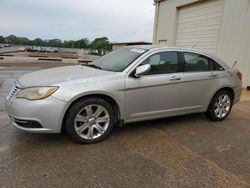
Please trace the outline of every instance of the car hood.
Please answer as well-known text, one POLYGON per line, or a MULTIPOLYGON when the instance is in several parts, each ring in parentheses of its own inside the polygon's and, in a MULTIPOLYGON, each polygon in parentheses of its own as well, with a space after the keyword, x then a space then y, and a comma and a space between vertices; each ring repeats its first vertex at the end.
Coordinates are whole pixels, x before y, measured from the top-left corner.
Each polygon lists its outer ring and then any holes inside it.
POLYGON ((63 82, 79 79, 97 78, 99 77, 111 75, 113 74, 113 72, 100 70, 98 69, 93 68, 79 65, 74 65, 76 66, 68 66, 48 69, 29 73, 19 78, 18 81, 21 86, 21 87, 42 86, 50 86, 62 83, 63 82))

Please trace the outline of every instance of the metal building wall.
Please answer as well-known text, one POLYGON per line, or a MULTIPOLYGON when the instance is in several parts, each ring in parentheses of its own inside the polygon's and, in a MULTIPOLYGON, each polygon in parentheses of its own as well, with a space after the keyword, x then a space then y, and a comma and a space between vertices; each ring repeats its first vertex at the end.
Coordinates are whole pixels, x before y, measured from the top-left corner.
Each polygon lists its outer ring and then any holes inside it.
MULTIPOLYGON (((238 63, 236 67, 240 69, 243 74, 243 83, 244 87, 249 86, 250 84, 250 0, 224 0, 224 11, 220 31, 220 35, 218 41, 217 53, 216 54, 228 64, 232 65, 236 59, 238 63)), ((207 1, 201 0, 163 0, 165 1, 156 2, 155 24, 153 42, 155 44, 162 43, 160 44, 175 45, 176 43, 176 35, 177 27, 178 11, 180 7, 189 5, 190 4, 195 4, 199 7, 199 3, 204 3, 207 1)))

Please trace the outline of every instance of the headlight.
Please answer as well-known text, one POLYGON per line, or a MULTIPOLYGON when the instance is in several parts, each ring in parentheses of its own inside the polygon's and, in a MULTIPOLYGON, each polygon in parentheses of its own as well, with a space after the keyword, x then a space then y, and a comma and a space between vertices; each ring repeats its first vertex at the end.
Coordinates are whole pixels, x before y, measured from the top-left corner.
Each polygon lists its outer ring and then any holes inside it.
POLYGON ((37 100, 44 99, 48 97, 54 93, 58 88, 59 87, 31 87, 29 88, 25 88, 18 92, 16 96, 16 98, 22 98, 32 100, 37 100))

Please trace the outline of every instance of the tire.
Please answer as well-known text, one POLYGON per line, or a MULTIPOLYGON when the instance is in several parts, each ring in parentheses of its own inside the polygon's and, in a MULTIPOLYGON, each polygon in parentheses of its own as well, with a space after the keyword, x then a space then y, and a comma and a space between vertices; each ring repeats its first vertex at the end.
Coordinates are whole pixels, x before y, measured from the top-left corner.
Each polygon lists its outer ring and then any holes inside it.
POLYGON ((230 113, 232 108, 233 102, 233 97, 231 93, 229 91, 225 90, 220 90, 222 91, 217 92, 212 99, 207 110, 206 114, 209 119, 213 121, 221 121, 226 119, 226 118, 230 113))
POLYGON ((102 141, 109 135, 112 130, 114 126, 114 111, 112 107, 109 103, 102 99, 98 98, 86 98, 80 100, 74 104, 68 111, 66 118, 66 129, 70 137, 75 141, 79 143, 88 143, 86 144, 96 143, 102 141))

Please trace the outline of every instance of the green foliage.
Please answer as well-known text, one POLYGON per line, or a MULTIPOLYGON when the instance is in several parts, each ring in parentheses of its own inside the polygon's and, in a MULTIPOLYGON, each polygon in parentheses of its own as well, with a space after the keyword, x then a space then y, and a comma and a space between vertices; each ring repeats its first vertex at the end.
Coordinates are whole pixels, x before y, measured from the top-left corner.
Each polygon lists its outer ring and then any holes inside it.
POLYGON ((59 39, 50 39, 52 40, 48 40, 48 46, 57 47, 62 47, 62 41, 59 39))
POLYGON ((42 46, 46 43, 42 40, 43 39, 38 38, 34 39, 32 43, 34 44, 32 45, 38 46, 42 46))
POLYGON ((63 47, 72 48, 85 48, 85 49, 89 47, 89 41, 86 37, 85 39, 82 39, 75 41, 72 40, 66 41, 63 42, 63 47))
POLYGON ((85 39, 81 39, 77 41, 76 42, 77 48, 88 48, 89 45, 89 41, 86 37, 85 39))
POLYGON ((13 35, 9 35, 9 36, 5 38, 5 40, 7 43, 16 44, 14 43, 19 43, 18 38, 17 37, 13 35))
POLYGON ((24 37, 17 37, 14 35, 10 35, 6 37, 5 38, 5 43, 16 44, 28 45, 32 43, 31 42, 28 38, 24 37))
POLYGON ((20 44, 27 45, 31 42, 30 41, 28 38, 22 37, 18 37, 17 40, 18 40, 20 44))
POLYGON ((92 49, 100 51, 101 50, 110 50, 111 48, 111 46, 107 37, 96 38, 94 41, 90 42, 87 38, 83 38, 79 40, 68 40, 62 41, 59 39, 42 40, 41 38, 37 38, 33 40, 23 37, 18 37, 14 35, 10 35, 6 37, 0 36, 0 43, 20 44, 23 45, 42 46, 60 47, 73 48, 77 48, 92 49))
POLYGON ((102 38, 97 38, 92 42, 90 46, 92 47, 90 48, 97 50, 106 49, 110 49, 110 46, 109 41, 107 37, 100 37, 102 38))
POLYGON ((0 36, 0 43, 5 43, 5 38, 2 36, 0 36))

